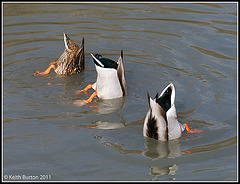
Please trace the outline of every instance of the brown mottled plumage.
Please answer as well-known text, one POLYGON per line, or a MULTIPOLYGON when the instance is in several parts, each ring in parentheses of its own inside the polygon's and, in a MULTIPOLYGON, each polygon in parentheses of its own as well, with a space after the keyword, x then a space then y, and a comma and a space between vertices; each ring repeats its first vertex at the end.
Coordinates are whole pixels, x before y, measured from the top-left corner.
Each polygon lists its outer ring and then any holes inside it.
POLYGON ((57 74, 64 75, 70 75, 77 74, 84 70, 85 65, 84 46, 84 38, 82 39, 82 43, 80 48, 76 43, 74 43, 64 32, 64 39, 65 47, 64 51, 61 56, 56 60, 58 61, 51 62, 49 68, 42 72, 36 71, 35 70, 35 75, 45 75, 49 73, 51 69, 55 69, 54 70, 57 74))

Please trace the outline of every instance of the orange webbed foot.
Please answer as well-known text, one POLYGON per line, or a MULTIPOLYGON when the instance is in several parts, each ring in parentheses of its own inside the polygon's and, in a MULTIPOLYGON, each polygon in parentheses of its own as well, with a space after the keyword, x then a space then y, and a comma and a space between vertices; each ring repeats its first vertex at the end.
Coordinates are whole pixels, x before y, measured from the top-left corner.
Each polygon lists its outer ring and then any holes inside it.
POLYGON ((54 65, 59 61, 54 61, 49 64, 50 65, 54 65))
POLYGON ((202 130, 194 129, 190 129, 188 125, 187 124, 186 122, 184 125, 187 131, 187 133, 200 133, 204 131, 202 130))
MULTIPOLYGON (((48 72, 52 71, 50 70, 55 68, 55 65, 50 63, 50 66, 44 71, 40 72, 37 70, 35 71, 33 75, 36 76, 46 75, 50 73, 48 72)), ((53 61, 52 63, 54 63, 53 61)))
POLYGON ((33 75, 35 76, 48 75, 44 72, 46 71, 39 72, 41 71, 35 70, 33 75))
POLYGON ((92 102, 92 101, 95 96, 97 96, 97 92, 94 92, 89 98, 88 100, 76 100, 75 99, 74 104, 78 106, 82 106, 88 103, 92 102))

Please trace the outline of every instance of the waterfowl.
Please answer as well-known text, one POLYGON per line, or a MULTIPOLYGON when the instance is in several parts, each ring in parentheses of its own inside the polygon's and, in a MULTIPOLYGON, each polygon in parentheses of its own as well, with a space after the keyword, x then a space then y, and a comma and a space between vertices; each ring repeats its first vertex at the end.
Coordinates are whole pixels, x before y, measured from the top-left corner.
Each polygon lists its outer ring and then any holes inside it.
POLYGON ((85 88, 82 90, 77 91, 76 94, 86 91, 92 87, 95 91, 90 97, 88 100, 83 100, 84 103, 88 103, 91 102, 94 97, 97 96, 102 99, 113 99, 122 97, 126 95, 126 85, 124 73, 123 60, 123 51, 121 50, 120 56, 118 60, 114 61, 110 59, 102 57, 102 55, 98 54, 93 55, 92 53, 91 55, 92 57, 96 68, 97 74, 97 79, 95 83, 94 84, 90 84, 85 88))
POLYGON ((69 38, 65 32, 64 34, 64 39, 65 49, 61 56, 56 60, 58 61, 51 62, 49 66, 46 70, 41 72, 37 71, 35 71, 34 75, 47 75, 51 70, 52 68, 57 74, 64 75, 71 75, 79 73, 84 70, 84 63, 85 58, 84 53, 84 36, 82 39, 81 47, 80 47, 69 38))
POLYGON ((181 137, 182 133, 185 129, 189 132, 192 133, 196 131, 194 131, 189 129, 188 125, 185 123, 184 125, 178 122, 177 117, 176 110, 174 102, 175 102, 175 88, 174 86, 171 82, 162 92, 159 97, 158 92, 156 95, 154 99, 152 100, 149 95, 149 93, 147 93, 148 102, 149 106, 149 109, 146 116, 144 121, 143 132, 143 136, 153 138, 158 140, 165 141, 176 139, 180 137, 181 137))

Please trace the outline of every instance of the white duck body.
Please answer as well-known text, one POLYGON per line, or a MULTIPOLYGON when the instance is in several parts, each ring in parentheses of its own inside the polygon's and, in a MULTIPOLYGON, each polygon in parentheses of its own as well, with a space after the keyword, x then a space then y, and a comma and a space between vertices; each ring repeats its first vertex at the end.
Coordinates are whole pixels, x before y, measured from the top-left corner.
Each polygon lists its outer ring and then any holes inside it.
POLYGON ((107 68, 103 68, 96 65, 95 64, 97 73, 97 79, 95 85, 93 85, 93 88, 96 92, 97 90, 98 97, 104 99, 110 99, 119 98, 123 96, 123 94, 121 86, 118 78, 117 71, 118 70, 107 68))
POLYGON ((119 98, 124 96, 126 92, 126 86, 125 82, 124 71, 122 61, 122 53, 117 62, 118 66, 118 68, 117 69, 113 68, 104 68, 104 65, 92 54, 91 54, 93 58, 100 66, 99 66, 95 64, 96 69, 97 73, 97 78, 96 82, 92 85, 92 88, 97 92, 97 96, 102 99, 110 99, 119 98))
POLYGON ((176 139, 180 137, 181 137, 182 133, 185 129, 185 126, 179 123, 177 119, 176 109, 174 104, 175 98, 175 89, 173 84, 171 83, 166 87, 160 95, 158 98, 158 93, 156 96, 153 101, 148 94, 149 105, 149 109, 146 116, 144 123, 143 132, 143 136, 146 137, 150 137, 159 140, 164 141, 176 139), (171 91, 171 98, 169 99, 171 103, 169 108, 167 110, 160 106, 157 102, 157 100, 165 94, 167 93, 167 89, 171 91))

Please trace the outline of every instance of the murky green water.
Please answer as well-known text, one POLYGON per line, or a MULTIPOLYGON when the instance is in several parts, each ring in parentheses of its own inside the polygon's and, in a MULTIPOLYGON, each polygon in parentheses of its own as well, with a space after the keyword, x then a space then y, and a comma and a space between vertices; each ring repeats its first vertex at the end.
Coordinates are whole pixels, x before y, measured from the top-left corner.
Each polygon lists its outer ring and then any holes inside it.
POLYGON ((206 181, 237 180, 237 3, 203 4, 178 3, 134 4, 119 3, 37 4, 23 4, 3 3, 3 10, 3 179, 8 180, 95 181, 126 181, 174 180, 179 181, 206 181), (175 85, 178 118, 181 123, 188 123, 190 127, 204 130, 199 134, 184 134, 181 139, 164 143, 149 139, 144 139, 142 135, 143 122, 148 109, 147 92, 153 97, 171 82, 175 85), (74 100, 87 98, 94 90, 75 96, 75 91, 83 88, 96 80, 96 72, 90 53, 99 53, 113 59, 118 59, 121 48, 124 52, 124 63, 127 86, 127 95, 122 100, 102 101, 96 98, 92 103, 82 107, 74 105, 74 100), (80 75, 64 77, 58 76, 52 71, 48 76, 33 76, 34 70, 44 70, 50 62, 58 58, 64 49, 63 32, 67 33, 71 39, 80 45, 83 35, 85 39, 86 69, 80 75))

